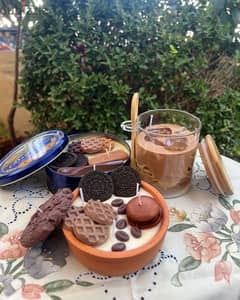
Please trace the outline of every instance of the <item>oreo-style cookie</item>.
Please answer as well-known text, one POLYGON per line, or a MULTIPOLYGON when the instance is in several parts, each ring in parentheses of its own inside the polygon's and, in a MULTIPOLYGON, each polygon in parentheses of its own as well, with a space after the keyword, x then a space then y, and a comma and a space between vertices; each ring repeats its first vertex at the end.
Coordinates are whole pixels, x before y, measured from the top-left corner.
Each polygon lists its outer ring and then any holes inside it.
POLYGON ((61 167, 69 167, 75 165, 76 161, 77 163, 78 158, 76 154, 68 152, 63 152, 52 162, 51 163, 49 166, 54 169, 57 169, 61 167))
POLYGON ((39 210, 32 216, 28 224, 24 230, 20 240, 22 245, 27 248, 32 247, 36 245, 40 242, 45 240, 49 235, 49 234, 55 230, 57 226, 61 223, 65 216, 68 210, 71 205, 72 199, 72 192, 69 188, 65 188, 60 190, 55 194, 51 198, 41 205, 39 206, 39 210))
POLYGON ((79 152, 80 153, 75 153, 75 154, 77 157, 77 159, 74 165, 74 167, 79 167, 88 165, 88 160, 87 156, 79 152))
POLYGON ((100 171, 90 171, 82 177, 80 181, 79 187, 82 188, 84 199, 86 201, 90 200, 89 199, 105 201, 111 197, 113 193, 113 183, 110 175, 108 175, 100 171))
POLYGON ((134 196, 136 193, 137 182, 139 185, 141 180, 137 172, 132 168, 128 166, 121 166, 123 167, 119 167, 112 172, 111 175, 113 181, 114 187, 114 194, 117 196, 127 197, 134 196))

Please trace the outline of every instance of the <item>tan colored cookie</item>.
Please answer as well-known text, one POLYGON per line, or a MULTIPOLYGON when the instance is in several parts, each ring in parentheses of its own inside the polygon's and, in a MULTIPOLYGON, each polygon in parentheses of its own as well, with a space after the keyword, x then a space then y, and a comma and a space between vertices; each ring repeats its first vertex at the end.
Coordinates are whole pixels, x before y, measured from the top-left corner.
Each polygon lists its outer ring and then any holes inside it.
POLYGON ((98 201, 91 200, 90 199, 84 208, 84 210, 85 214, 89 217, 95 222, 99 224, 106 225, 111 225, 116 216, 114 211, 110 204, 104 203, 100 202, 102 201, 96 200, 98 201))
POLYGON ((73 232, 77 239, 86 244, 92 246, 97 246, 102 244, 108 239, 109 235, 109 230, 108 226, 106 226, 94 223, 93 220, 84 214, 82 214, 76 219, 75 219, 73 228, 73 232))
POLYGON ((75 218, 76 220, 79 216, 80 215, 84 213, 84 208, 82 207, 76 207, 72 206, 67 212, 64 220, 64 225, 67 229, 71 230, 73 229, 75 218))
POLYGON ((109 151, 111 151, 113 148, 114 147, 114 143, 113 143, 112 139, 104 137, 102 139, 103 144, 102 151, 102 152, 109 151))
POLYGON ((129 156, 125 151, 121 150, 116 150, 105 153, 101 153, 91 158, 89 158, 89 165, 92 165, 107 162, 107 161, 122 160, 127 161, 129 157, 129 156))
POLYGON ((85 138, 81 140, 81 149, 83 153, 92 154, 97 153, 101 151, 103 147, 103 142, 101 138, 97 137, 88 137, 90 138, 85 138))

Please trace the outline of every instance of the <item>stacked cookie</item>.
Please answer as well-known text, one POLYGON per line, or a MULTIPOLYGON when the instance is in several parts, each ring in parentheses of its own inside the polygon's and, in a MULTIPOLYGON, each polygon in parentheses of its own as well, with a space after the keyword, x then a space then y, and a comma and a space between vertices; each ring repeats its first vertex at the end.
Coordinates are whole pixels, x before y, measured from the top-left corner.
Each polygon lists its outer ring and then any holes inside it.
POLYGON ((64 222, 64 226, 74 234, 78 240, 90 246, 98 246, 104 243, 108 239, 109 235, 109 225, 111 225, 116 216, 112 208, 109 204, 103 203, 99 201, 90 200, 84 207, 73 207, 68 211, 64 222))
POLYGON ((71 205, 72 201, 72 190, 65 188, 60 190, 55 194, 47 201, 44 204, 40 205, 37 211, 31 218, 29 222, 23 232, 21 238, 21 243, 24 247, 28 248, 32 247, 36 245, 40 242, 45 240, 50 234, 52 232, 59 226, 65 217, 66 214, 71 205))

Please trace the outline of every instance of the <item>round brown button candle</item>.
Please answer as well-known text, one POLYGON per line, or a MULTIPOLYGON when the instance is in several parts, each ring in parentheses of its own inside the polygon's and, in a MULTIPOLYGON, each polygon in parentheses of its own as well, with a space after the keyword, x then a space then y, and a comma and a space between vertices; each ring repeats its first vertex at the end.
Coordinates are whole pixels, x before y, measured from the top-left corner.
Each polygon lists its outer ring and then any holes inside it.
POLYGON ((141 229, 151 228, 159 223, 161 219, 161 208, 160 206, 155 199, 149 196, 148 196, 142 195, 144 196, 137 196, 131 199, 128 203, 126 209, 127 218, 130 225, 134 226, 138 226, 141 229))

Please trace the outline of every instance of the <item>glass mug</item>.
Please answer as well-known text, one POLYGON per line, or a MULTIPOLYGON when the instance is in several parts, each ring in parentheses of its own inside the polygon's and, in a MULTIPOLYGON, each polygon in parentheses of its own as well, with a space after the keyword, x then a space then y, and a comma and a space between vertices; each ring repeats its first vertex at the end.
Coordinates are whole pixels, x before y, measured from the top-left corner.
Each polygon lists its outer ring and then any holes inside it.
POLYGON ((155 187, 162 193, 165 198, 171 198, 180 196, 187 192, 191 185, 192 177, 192 172, 196 151, 198 146, 201 127, 201 123, 200 119, 189 113, 184 111, 169 109, 157 109, 144 112, 137 116, 134 159, 135 157, 135 167, 141 178, 155 187))

